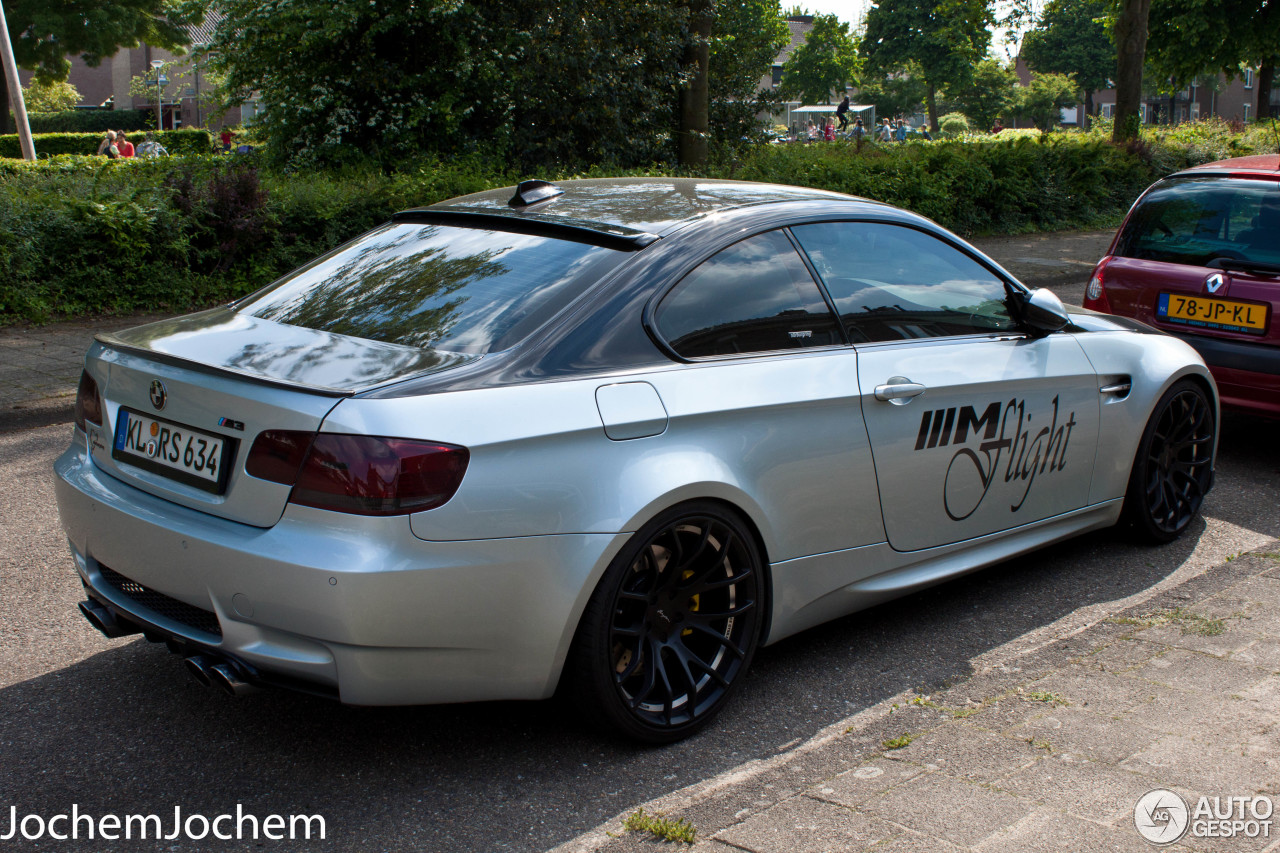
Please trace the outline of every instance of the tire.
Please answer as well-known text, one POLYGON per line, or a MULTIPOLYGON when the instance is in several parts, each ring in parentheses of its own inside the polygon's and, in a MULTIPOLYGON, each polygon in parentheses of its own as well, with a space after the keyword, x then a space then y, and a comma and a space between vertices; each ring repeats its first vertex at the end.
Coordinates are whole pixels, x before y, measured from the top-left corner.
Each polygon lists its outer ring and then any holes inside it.
POLYGON ((1181 380, 1166 391, 1156 406, 1144 431, 1132 468, 1121 517, 1139 541, 1163 545, 1178 538, 1195 517, 1212 482, 1212 466, 1216 430, 1215 413, 1209 397, 1199 384, 1189 380, 1181 380))
POLYGON ((591 723, 649 744, 669 743, 688 737, 709 723, 737 691, 750 664, 760 637, 764 603, 763 561, 753 536, 738 516, 717 504, 697 502, 676 506, 640 528, 611 563, 585 609, 569 658, 570 700, 591 723))

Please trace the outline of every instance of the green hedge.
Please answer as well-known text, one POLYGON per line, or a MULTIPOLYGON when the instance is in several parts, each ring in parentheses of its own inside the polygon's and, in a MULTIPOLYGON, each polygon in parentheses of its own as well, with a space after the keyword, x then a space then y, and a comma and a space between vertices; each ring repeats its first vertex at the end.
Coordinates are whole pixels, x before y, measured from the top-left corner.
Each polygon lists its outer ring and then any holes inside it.
POLYGON ((32 133, 103 133, 107 130, 143 131, 155 123, 154 113, 140 110, 118 110, 94 109, 92 110, 70 110, 53 113, 29 114, 29 123, 32 133))
MULTIPOLYGON (((33 140, 38 158, 72 154, 85 155, 94 155, 104 135, 104 131, 100 133, 47 133, 33 134, 33 140)), ((157 138, 170 154, 206 154, 213 150, 213 136, 207 129, 179 129, 158 134, 157 138)), ((0 158, 20 159, 22 155, 19 137, 15 134, 0 135, 0 158)), ((128 132, 127 137, 135 146, 146 139, 146 131, 128 132)))
MULTIPOLYGON (((191 309, 240 296, 388 218, 393 211, 536 177, 558 180, 586 176, 673 174, 668 168, 621 171, 598 167, 585 174, 522 175, 481 157, 421 161, 390 175, 369 171, 285 174, 256 170, 252 157, 199 155, 108 161, 100 157, 63 155, 32 163, 0 160, 0 322, 37 321, 88 313, 191 309)), ((1153 138, 1123 149, 1087 134, 865 146, 841 143, 760 146, 735 160, 683 176, 775 182, 841 191, 912 209, 964 235, 1082 227, 1113 227, 1142 189, 1161 174, 1223 154, 1250 153, 1252 143, 1201 135, 1190 138, 1153 138)))

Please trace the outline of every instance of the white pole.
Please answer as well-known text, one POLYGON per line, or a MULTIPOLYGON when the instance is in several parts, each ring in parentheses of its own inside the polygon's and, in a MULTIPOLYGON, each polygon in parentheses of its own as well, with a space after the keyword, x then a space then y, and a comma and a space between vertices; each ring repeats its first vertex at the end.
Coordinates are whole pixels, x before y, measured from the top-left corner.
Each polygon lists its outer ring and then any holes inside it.
POLYGON ((162 88, 161 79, 164 62, 158 59, 154 59, 149 62, 157 77, 157 132, 163 131, 162 122, 162 88))
POLYGON ((5 18, 2 2, 0 2, 0 32, 3 36, 0 40, 0 56, 2 56, 5 74, 7 82, 24 160, 34 161, 36 157, 33 140, 26 111, 24 98, 5 18))

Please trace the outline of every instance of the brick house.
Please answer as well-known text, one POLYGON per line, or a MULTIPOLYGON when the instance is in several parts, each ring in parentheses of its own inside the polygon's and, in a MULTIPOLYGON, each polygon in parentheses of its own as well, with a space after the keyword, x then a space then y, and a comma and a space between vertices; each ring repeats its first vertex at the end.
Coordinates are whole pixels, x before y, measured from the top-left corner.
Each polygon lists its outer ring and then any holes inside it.
MULTIPOLYGON (((123 48, 96 67, 88 66, 80 56, 69 57, 72 65, 68 80, 81 93, 81 102, 76 108, 137 109, 154 113, 161 100, 163 129, 201 126, 213 129, 249 122, 259 109, 255 102, 230 110, 224 116, 210 115, 196 103, 201 74, 200 61, 193 57, 190 51, 211 41, 220 16, 215 12, 209 12, 203 23, 188 30, 191 43, 187 54, 179 56, 162 49, 145 44, 135 48, 123 48), (152 59, 177 63, 182 69, 192 71, 185 86, 180 87, 172 83, 164 88, 162 98, 130 96, 130 83, 133 77, 150 75, 152 59)), ((21 71, 23 86, 30 84, 31 72, 21 71)))

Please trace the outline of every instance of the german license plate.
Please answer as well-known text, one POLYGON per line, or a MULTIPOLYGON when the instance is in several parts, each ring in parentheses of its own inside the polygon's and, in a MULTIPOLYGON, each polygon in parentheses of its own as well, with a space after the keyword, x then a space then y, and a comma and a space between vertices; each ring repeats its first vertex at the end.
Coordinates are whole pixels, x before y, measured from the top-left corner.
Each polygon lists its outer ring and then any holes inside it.
POLYGON ((1215 299, 1171 293, 1160 293, 1157 308, 1157 317, 1171 323, 1213 329, 1234 331, 1262 335, 1267 332, 1269 306, 1224 299, 1215 299))
POLYGON ((149 416, 121 407, 118 415, 112 454, 113 458, 212 493, 220 493, 225 482, 224 471, 228 442, 226 438, 177 423, 149 416))

